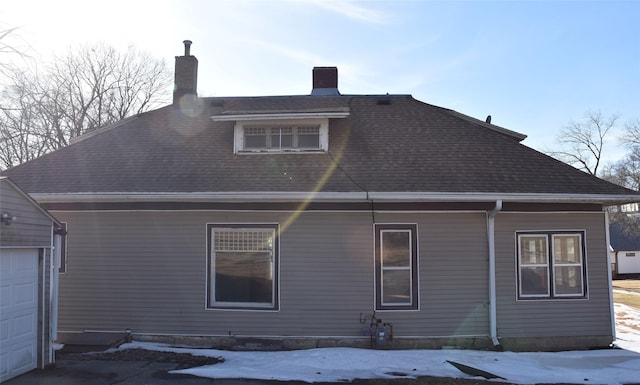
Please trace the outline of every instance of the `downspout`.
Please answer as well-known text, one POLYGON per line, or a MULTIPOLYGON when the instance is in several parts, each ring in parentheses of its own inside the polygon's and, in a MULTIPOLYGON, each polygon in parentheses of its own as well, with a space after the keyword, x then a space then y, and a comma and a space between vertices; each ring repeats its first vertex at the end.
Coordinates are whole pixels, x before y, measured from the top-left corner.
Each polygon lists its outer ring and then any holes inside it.
POLYGON ((44 369, 46 364, 46 337, 47 333, 46 326, 47 326, 46 317, 47 312, 46 305, 46 299, 47 291, 46 293, 47 271, 47 254, 49 254, 49 258, 51 258, 51 248, 48 253, 46 247, 39 248, 39 260, 41 260, 42 266, 39 270, 39 274, 41 273, 42 277, 40 293, 39 295, 41 299, 41 315, 42 323, 40 331, 41 335, 40 341, 41 346, 39 350, 40 356, 39 363, 37 363, 38 368, 44 369))
MULTIPOLYGON (((604 213, 605 217, 605 235, 607 255, 607 268, 608 280, 610 308, 610 319, 612 331, 612 342, 616 340, 615 316, 615 312, 613 296, 612 273, 609 248, 611 244, 610 241, 610 235, 609 226, 610 226, 608 213, 605 209, 604 213)), ((617 250, 616 253, 616 269, 618 268, 617 259, 617 250)))
POLYGON ((51 254, 50 268, 49 307, 50 305, 49 313, 50 317, 49 322, 49 364, 51 365, 55 364, 55 342, 57 339, 58 304, 58 298, 59 276, 58 264, 60 260, 61 250, 61 243, 62 237, 57 230, 54 224, 51 254))
POLYGON ((58 291, 59 279, 58 264, 60 260, 61 242, 61 236, 56 233, 54 240, 54 247, 52 251, 51 272, 50 304, 50 363, 55 364, 55 350, 54 345, 57 338, 58 303, 58 291))
POLYGON ((488 212, 487 221, 488 244, 489 258, 489 315, 490 337, 494 345, 497 350, 503 350, 497 336, 497 316, 496 293, 496 266, 495 243, 495 218, 502 209, 502 200, 497 200, 495 208, 488 212))

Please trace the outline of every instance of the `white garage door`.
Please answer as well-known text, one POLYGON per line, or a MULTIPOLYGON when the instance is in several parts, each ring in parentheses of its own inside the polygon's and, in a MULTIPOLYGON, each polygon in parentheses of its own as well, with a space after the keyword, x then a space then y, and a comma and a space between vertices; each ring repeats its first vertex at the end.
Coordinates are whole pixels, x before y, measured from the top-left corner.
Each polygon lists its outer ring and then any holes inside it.
POLYGON ((38 275, 38 251, 34 249, 0 249, 0 383, 6 380, 36 368, 37 363, 38 275))

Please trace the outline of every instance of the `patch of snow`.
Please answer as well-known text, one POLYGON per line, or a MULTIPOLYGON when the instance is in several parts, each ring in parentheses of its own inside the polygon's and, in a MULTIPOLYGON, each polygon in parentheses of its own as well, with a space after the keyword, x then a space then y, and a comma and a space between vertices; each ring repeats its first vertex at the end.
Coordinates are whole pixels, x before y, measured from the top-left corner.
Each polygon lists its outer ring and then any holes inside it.
MULTIPOLYGON (((640 310, 623 304, 615 303, 614 308, 616 316, 616 340, 614 343, 615 346, 628 350, 640 353, 640 310)), ((640 375, 638 377, 640 380, 640 375)))
MULTIPOLYGON (((354 379, 393 378, 412 378, 424 376, 483 379, 463 373, 446 361, 452 361, 476 368, 503 377, 509 382, 520 384, 564 383, 621 385, 640 382, 640 310, 620 304, 615 304, 617 339, 614 344, 621 349, 556 352, 528 352, 524 353, 465 350, 400 350, 386 351, 350 348, 329 348, 289 351, 263 352, 238 352, 207 349, 194 349, 151 343, 134 342, 122 345, 120 349, 138 348, 223 358, 224 362, 214 365, 178 370, 171 372, 211 378, 243 378, 247 379, 314 382, 326 382, 349 381, 354 379)), ((491 381, 501 382, 506 380, 495 379, 491 381)))

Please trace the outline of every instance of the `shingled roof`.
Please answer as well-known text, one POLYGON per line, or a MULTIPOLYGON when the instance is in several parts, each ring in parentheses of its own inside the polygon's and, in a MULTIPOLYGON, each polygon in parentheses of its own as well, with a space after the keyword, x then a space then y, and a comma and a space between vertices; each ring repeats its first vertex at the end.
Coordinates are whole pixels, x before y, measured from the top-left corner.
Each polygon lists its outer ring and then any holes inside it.
POLYGON ((640 250, 640 234, 625 231, 624 225, 621 223, 611 223, 610 228, 610 244, 614 251, 635 251, 640 250))
POLYGON ((3 172, 30 194, 118 194, 243 193, 270 194, 298 192, 379 194, 392 200, 394 196, 438 197, 474 195, 527 197, 531 196, 560 201, 569 198, 586 202, 609 203, 640 200, 639 193, 596 178, 521 144, 525 136, 447 109, 423 103, 408 95, 348 95, 314 96, 299 96, 198 98, 199 107, 186 112, 172 105, 128 118, 118 123, 88 134, 66 147, 3 172), (288 114, 303 113, 349 113, 344 119, 330 119, 328 153, 234 154, 234 121, 219 117, 255 114, 288 114))

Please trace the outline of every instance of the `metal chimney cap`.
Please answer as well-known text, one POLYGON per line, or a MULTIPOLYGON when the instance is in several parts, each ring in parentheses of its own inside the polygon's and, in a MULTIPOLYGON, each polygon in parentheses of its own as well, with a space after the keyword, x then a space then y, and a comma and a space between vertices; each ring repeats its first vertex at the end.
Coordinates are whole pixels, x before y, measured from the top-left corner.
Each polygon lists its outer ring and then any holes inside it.
POLYGON ((183 56, 190 56, 190 47, 192 43, 192 41, 190 40, 184 40, 183 43, 185 47, 185 55, 183 56))

